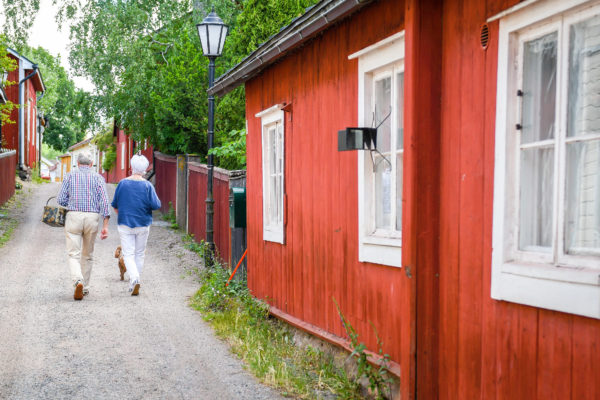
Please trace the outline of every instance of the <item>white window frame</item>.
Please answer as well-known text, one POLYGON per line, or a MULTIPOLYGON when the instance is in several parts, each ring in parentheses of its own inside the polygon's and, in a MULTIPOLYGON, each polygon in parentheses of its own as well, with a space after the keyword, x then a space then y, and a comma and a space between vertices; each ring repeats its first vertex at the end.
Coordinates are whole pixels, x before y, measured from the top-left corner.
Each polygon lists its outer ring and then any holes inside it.
POLYGON ((514 12, 501 13, 499 24, 499 37, 495 144, 495 163, 494 184, 491 298, 596 318, 600 318, 600 258, 593 256, 576 256, 564 254, 563 234, 565 177, 565 142, 567 118, 567 80, 568 54, 568 30, 562 26, 575 21, 583 20, 600 13, 600 1, 578 0, 549 0, 545 1, 531 1, 526 5, 515 7, 514 12), (515 133, 515 124, 519 122, 517 98, 515 94, 518 88, 520 51, 523 38, 541 37, 550 27, 562 27, 558 32, 557 76, 561 78, 557 83, 555 154, 553 230, 552 253, 526 253, 516 250, 518 246, 518 145, 515 133))
POLYGON ((125 154, 125 144, 123 141, 121 144, 121 170, 124 170, 125 168, 125 159, 126 161, 125 154))
POLYGON ((262 173, 263 223, 263 240, 283 244, 285 243, 285 231, 284 227, 285 211, 284 207, 285 189, 285 117, 282 104, 278 104, 254 115, 261 120, 262 173), (270 204, 270 197, 269 193, 270 187, 270 171, 269 166, 272 154, 269 144, 268 137, 268 128, 275 125, 277 130, 278 123, 281 127, 282 133, 281 150, 282 167, 281 176, 281 190, 280 197, 275 201, 279 202, 279 208, 281 211, 281 215, 277 222, 273 223, 269 218, 271 208, 277 205, 270 204))
MULTIPOLYGON (((401 258, 402 236, 400 231, 380 231, 373 232, 372 225, 374 219, 372 201, 365 186, 370 184, 366 168, 372 168, 371 154, 367 151, 358 151, 358 219, 359 261, 398 267, 402 266, 401 258)), ((358 126, 372 126, 371 104, 366 104, 366 98, 371 98, 373 77, 386 67, 393 66, 393 74, 404 72, 404 61, 405 47, 404 30, 349 56, 348 59, 358 59, 358 126)), ((392 85, 393 100, 391 104, 396 104, 396 86, 392 85)), ((391 140, 390 151, 393 155, 397 150, 391 140)), ((390 189, 396 191, 395 181, 390 189)), ((396 110, 394 106, 392 118, 395 118, 396 110)))

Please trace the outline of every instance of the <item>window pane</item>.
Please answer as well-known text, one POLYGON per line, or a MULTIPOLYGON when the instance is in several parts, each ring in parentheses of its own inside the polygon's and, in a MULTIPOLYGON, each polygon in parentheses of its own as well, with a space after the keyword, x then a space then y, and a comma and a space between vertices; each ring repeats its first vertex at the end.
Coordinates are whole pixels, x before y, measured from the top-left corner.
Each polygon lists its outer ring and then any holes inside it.
POLYGON ((403 97, 404 91, 404 73, 398 73, 397 76, 397 99, 398 99, 396 107, 397 107, 397 125, 396 129, 397 133, 396 144, 396 148, 399 150, 403 149, 403 137, 404 117, 403 113, 404 105, 403 97))
POLYGON ((396 176, 397 180, 396 185, 396 220, 395 227, 397 231, 402 231, 402 191, 403 175, 402 177, 403 169, 403 154, 399 153, 396 159, 396 176))
POLYGON ((276 210, 275 215, 274 222, 278 223, 282 221, 281 215, 282 217, 282 209, 281 211, 282 206, 281 202, 282 194, 282 183, 281 176, 277 176, 276 179, 275 198, 275 202, 272 207, 276 210))
POLYGON ((274 225, 277 220, 277 207, 276 196, 277 178, 278 177, 274 176, 269 178, 270 183, 269 194, 269 225, 274 225))
MULTIPOLYGON (((374 106, 375 116, 375 126, 377 126, 390 114, 391 108, 391 76, 375 81, 375 102, 374 106)), ((385 153, 390 151, 391 145, 391 118, 387 118, 378 129, 377 136, 377 147, 380 152, 385 153)))
POLYGON ((269 150, 268 148, 269 154, 269 158, 270 162, 269 171, 270 175, 276 173, 276 145, 275 126, 269 128, 269 150))
POLYGON ((520 163, 520 213, 519 236, 519 248, 523 250, 550 251, 552 244, 553 206, 554 164, 554 148, 533 148, 521 151, 520 163))
POLYGON ((565 233, 565 248, 567 253, 574 254, 597 254, 600 250, 600 140, 570 143, 567 148, 567 167, 565 233))
POLYGON ((375 158, 376 165, 375 178, 375 185, 376 229, 390 229, 391 221, 391 172, 389 164, 379 156, 375 158))
POLYGON ((569 88, 568 105, 568 136, 573 136, 600 132, 600 17, 597 16, 588 20, 573 25, 570 30, 569 88))
POLYGON ((556 89, 557 55, 557 33, 555 32, 538 39, 526 42, 524 46, 523 67, 523 85, 522 130, 522 143, 529 143, 554 138, 556 89))
POLYGON ((277 124, 277 150, 276 148, 277 156, 277 173, 281 174, 282 172, 283 174, 283 126, 281 123, 277 124))

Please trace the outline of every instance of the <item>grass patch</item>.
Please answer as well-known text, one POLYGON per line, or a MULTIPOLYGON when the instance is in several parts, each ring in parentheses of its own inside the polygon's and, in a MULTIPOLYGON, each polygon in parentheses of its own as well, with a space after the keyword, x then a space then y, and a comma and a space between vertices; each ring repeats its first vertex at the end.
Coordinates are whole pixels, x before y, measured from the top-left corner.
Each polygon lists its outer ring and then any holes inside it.
POLYGON ((12 215, 12 211, 19 208, 23 205, 22 200, 22 190, 16 190, 15 195, 4 204, 5 205, 0 206, 0 248, 4 246, 10 239, 15 228, 17 227, 18 223, 17 219, 12 215))
MULTIPOLYGON (((267 305, 252 297, 244 281, 233 281, 226 287, 229 272, 217 263, 214 267, 199 272, 201 287, 191 301, 191 305, 202 313, 205 320, 211 324, 218 336, 228 342, 232 351, 245 362, 249 370, 263 382, 281 390, 284 395, 300 398, 333 398, 356 399, 362 398, 359 384, 348 377, 344 370, 335 366, 333 357, 311 347, 304 349, 295 345, 292 332, 286 324, 269 316, 267 305)), ((194 248, 198 253, 202 251, 194 248)))
POLYGON ((179 227, 176 221, 176 215, 175 210, 173 207, 172 202, 169 202, 169 208, 168 212, 163 214, 163 219, 171 224, 170 228, 178 231, 179 227))

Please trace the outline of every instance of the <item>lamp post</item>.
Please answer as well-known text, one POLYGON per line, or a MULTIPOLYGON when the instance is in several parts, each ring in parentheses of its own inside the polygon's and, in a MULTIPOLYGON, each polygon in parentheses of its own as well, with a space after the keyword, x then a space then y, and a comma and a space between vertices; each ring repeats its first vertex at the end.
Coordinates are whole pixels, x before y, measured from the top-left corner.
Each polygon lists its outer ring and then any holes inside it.
MULTIPOLYGON (((211 88, 214 82, 215 66, 215 59, 221 55, 228 30, 228 26, 217 16, 213 9, 197 27, 203 51, 203 55, 209 58, 209 65, 208 72, 209 78, 208 87, 211 88)), ((215 248, 213 237, 213 220, 214 210, 213 187, 213 175, 214 167, 212 154, 208 154, 207 158, 208 168, 206 210, 206 240, 210 251, 211 259, 215 248)), ((207 132, 208 152, 212 149, 214 136, 214 95, 208 94, 208 128, 207 132)))

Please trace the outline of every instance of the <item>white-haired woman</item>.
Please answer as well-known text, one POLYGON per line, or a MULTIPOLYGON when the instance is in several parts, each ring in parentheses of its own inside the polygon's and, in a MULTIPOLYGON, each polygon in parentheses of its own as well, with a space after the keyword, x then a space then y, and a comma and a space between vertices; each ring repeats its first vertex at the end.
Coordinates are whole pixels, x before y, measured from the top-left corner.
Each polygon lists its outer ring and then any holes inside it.
POLYGON ((118 215, 118 230, 121 241, 122 254, 129 276, 129 290, 132 296, 138 295, 140 287, 140 275, 143 268, 146 245, 152 220, 152 211, 161 208, 161 203, 152 184, 142 177, 150 165, 148 159, 142 155, 134 155, 131 160, 132 175, 120 181, 116 189, 112 205, 118 215))

